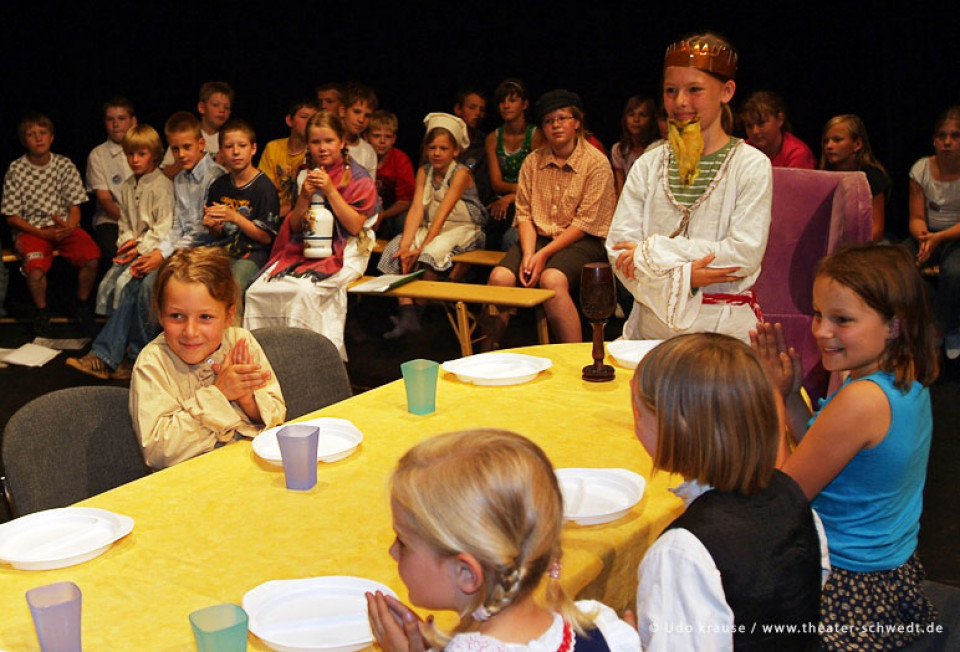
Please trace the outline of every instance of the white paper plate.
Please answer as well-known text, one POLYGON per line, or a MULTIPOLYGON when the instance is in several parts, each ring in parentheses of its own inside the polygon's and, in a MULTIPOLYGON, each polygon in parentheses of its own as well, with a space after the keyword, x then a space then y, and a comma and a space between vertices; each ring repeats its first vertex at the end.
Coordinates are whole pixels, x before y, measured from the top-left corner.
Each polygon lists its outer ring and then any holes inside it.
POLYGON ((524 383, 534 379, 539 373, 551 367, 553 363, 550 359, 514 353, 498 353, 494 352, 470 356, 445 362, 441 367, 446 371, 455 374, 461 381, 478 385, 508 385, 524 383))
POLYGON ((307 425, 319 427, 317 462, 333 462, 347 457, 354 452, 363 439, 363 434, 349 420, 336 418, 317 418, 293 424, 286 424, 265 430, 254 438, 252 444, 254 452, 262 459, 273 465, 282 466, 282 459, 276 433, 285 425, 307 425))
POLYGON ((664 340, 617 340, 607 344, 607 350, 619 366, 633 370, 635 370, 642 358, 651 350, 664 340))
POLYGON ((306 579, 269 581, 256 587, 245 594, 242 605, 249 618, 249 629, 269 647, 280 652, 322 651, 327 652, 351 652, 364 649, 375 641, 369 623, 365 593, 378 591, 397 598, 394 592, 382 584, 362 578, 346 576, 327 576, 306 579))
POLYGON ((625 469, 563 468, 556 471, 564 501, 564 518, 582 525, 592 525, 606 523, 620 518, 642 499, 646 482, 642 476, 625 469))
POLYGON ((50 570, 79 564, 101 555, 116 541, 125 536, 132 530, 134 523, 132 518, 96 508, 68 507, 47 510, 19 517, 0 526, 0 560, 22 570, 50 570))

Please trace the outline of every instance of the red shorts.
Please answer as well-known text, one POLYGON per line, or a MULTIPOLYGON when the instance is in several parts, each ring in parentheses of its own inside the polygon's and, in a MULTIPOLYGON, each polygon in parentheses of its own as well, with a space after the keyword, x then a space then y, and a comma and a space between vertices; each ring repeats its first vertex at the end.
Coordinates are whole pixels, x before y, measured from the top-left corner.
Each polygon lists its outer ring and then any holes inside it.
POLYGON ((15 240, 15 249, 22 262, 22 268, 25 274, 29 274, 33 269, 39 269, 45 273, 49 271, 52 261, 52 253, 55 248, 62 257, 78 268, 91 260, 99 260, 101 252, 99 247, 88 233, 78 226, 70 235, 56 243, 27 233, 19 233, 15 240))

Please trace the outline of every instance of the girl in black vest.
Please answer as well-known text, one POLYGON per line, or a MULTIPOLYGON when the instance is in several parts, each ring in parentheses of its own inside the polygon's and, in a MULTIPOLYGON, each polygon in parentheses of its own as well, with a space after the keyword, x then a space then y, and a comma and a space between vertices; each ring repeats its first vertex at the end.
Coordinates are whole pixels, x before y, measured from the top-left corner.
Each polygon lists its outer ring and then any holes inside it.
POLYGON ((799 650, 816 649, 820 597, 826 544, 822 529, 799 486, 777 469, 779 420, 773 386, 748 345, 722 334, 699 333, 677 336, 662 343, 642 359, 631 384, 637 437, 653 459, 653 470, 679 474, 685 482, 673 490, 687 507, 651 547, 640 564, 637 611, 643 650, 739 650, 756 649, 799 650))

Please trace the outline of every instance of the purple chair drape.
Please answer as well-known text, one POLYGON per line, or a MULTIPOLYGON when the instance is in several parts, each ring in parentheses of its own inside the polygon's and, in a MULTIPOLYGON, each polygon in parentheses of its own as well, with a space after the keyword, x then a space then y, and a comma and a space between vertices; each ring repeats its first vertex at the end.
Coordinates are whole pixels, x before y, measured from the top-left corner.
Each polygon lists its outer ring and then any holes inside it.
POLYGON ((773 168, 772 220, 768 244, 762 264, 761 273, 754 287, 762 308, 765 320, 772 323, 782 322, 788 344, 800 353, 804 370, 804 386, 815 406, 818 398, 825 396, 830 381, 829 376, 822 367, 816 343, 810 331, 812 315, 812 287, 817 261, 843 244, 870 241, 872 230, 872 198, 865 174, 861 172, 834 172, 779 168, 773 168))

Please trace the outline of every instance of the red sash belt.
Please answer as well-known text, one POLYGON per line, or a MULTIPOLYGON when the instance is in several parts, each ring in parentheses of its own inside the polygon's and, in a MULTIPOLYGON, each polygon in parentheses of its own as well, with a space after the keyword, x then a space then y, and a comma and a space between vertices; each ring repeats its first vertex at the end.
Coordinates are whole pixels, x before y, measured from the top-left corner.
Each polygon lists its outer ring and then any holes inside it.
POLYGON ((702 293, 702 304, 741 305, 749 305, 760 323, 764 321, 761 308, 755 293, 751 288, 739 294, 719 293, 702 293))

